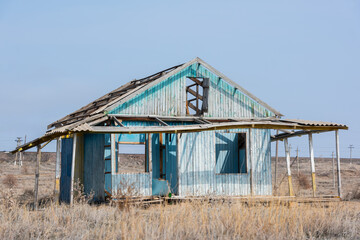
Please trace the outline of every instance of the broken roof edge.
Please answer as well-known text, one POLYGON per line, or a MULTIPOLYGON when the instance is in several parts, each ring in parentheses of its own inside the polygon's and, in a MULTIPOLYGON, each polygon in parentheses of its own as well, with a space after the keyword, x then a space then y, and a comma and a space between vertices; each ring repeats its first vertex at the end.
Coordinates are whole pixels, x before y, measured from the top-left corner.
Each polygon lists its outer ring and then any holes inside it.
POLYGON ((242 129, 246 128, 263 129, 279 129, 304 130, 322 132, 340 130, 348 130, 348 126, 334 123, 299 120, 285 120, 265 118, 266 119, 248 119, 247 123, 244 118, 240 121, 236 122, 226 122, 205 124, 189 125, 161 126, 134 127, 96 126, 90 126, 96 122, 90 123, 82 123, 87 126, 75 125, 73 129, 64 128, 63 131, 55 130, 57 131, 52 130, 48 132, 43 136, 16 148, 16 149, 10 152, 15 153, 19 151, 24 151, 31 148, 48 141, 51 141, 56 138, 72 134, 73 133, 86 133, 105 134, 109 133, 128 134, 159 133, 183 133, 220 130, 229 129, 242 129))

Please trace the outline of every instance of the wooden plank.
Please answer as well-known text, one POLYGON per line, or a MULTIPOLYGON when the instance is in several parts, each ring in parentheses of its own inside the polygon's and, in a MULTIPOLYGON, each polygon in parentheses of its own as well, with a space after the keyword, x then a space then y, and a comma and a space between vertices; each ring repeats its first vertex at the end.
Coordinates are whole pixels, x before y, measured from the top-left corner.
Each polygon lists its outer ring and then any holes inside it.
POLYGON ((154 117, 156 121, 160 123, 161 125, 165 126, 169 126, 169 125, 157 117, 154 117))
POLYGON ((197 92, 189 88, 189 89, 186 90, 194 96, 197 97, 201 100, 203 100, 203 96, 197 93, 198 91, 197 89, 197 92))
POLYGON ((195 106, 190 102, 188 102, 188 107, 189 107, 195 111, 196 113, 198 109, 195 107, 197 106, 195 106))
POLYGON ((198 85, 202 86, 203 82, 197 78, 195 77, 188 77, 189 79, 193 81, 198 85))
POLYGON ((208 112, 208 106, 209 94, 209 90, 210 82, 209 78, 204 78, 203 81, 203 96, 202 109, 202 113, 208 112))
POLYGON ((181 185, 180 178, 181 180, 180 173, 181 175, 180 166, 180 159, 182 152, 181 154, 181 150, 180 143, 181 133, 176 133, 176 152, 177 170, 177 181, 178 191, 177 193, 180 197, 181 195, 181 185))
MULTIPOLYGON (((110 136, 111 140, 110 138, 111 146, 111 174, 115 174, 116 172, 116 162, 117 158, 116 153, 116 141, 115 136, 116 138, 115 134, 111 134, 110 136)), ((113 186, 112 184, 111 188, 112 190, 113 186)))
POLYGON ((37 158, 35 170, 35 178, 34 195, 34 204, 33 209, 36 210, 38 209, 38 194, 39 178, 39 174, 41 158, 41 147, 39 144, 37 147, 37 158))

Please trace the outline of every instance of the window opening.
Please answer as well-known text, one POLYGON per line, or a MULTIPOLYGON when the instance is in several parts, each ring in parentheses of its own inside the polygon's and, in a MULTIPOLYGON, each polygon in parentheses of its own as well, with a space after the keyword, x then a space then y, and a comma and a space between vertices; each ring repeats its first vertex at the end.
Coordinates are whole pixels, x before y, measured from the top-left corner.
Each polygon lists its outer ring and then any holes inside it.
POLYGON ((247 173, 247 164, 246 137, 246 133, 222 133, 215 133, 216 139, 215 145, 216 151, 216 174, 232 174, 247 173))
POLYGON ((118 152, 117 163, 118 161, 117 169, 117 173, 141 173, 148 172, 148 161, 146 148, 146 144, 144 143, 123 143, 119 142, 118 145, 118 152))

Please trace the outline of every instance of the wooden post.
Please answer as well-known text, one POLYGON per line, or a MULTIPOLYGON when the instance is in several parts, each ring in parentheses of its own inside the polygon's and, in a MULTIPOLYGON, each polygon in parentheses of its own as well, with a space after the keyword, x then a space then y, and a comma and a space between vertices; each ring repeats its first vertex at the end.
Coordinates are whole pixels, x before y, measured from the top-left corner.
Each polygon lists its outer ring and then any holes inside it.
POLYGON ((59 202, 60 184, 60 180, 61 158, 61 138, 59 138, 57 139, 56 152, 56 157, 55 174, 55 185, 54 190, 55 202, 57 203, 59 202))
MULTIPOLYGON (((278 154, 279 142, 277 139, 276 144, 276 149, 275 164, 275 184, 274 189, 276 189, 277 183, 277 174, 278 158, 278 154)), ((276 135, 280 134, 279 133, 279 130, 277 130, 276 135)))
POLYGON ((78 133, 74 133, 73 140, 73 149, 72 158, 71 175, 70 192, 70 203, 71 207, 73 205, 74 193, 74 172, 76 156, 76 152, 78 137, 78 133))
POLYGON ((250 174, 250 193, 252 197, 254 194, 253 177, 253 171, 252 154, 253 156, 252 151, 252 128, 249 128, 249 158, 250 174))
POLYGON ((41 145, 38 145, 37 148, 37 158, 35 172, 35 178, 34 195, 34 203, 33 210, 37 210, 38 208, 38 194, 39 176, 40 165, 41 157, 41 145))
POLYGON ((108 190, 112 195, 113 193, 113 188, 115 188, 113 181, 112 174, 113 176, 116 172, 116 162, 117 158, 116 153, 116 137, 114 133, 110 134, 110 141, 111 147, 110 145, 111 155, 111 184, 110 189, 105 189, 108 190))
POLYGON ((335 179, 335 174, 334 159, 334 152, 332 152, 332 168, 333 182, 333 186, 334 190, 336 186, 335 179))
POLYGON ((336 146, 336 150, 337 166, 337 170, 338 186, 338 195, 341 199, 342 198, 341 181, 340 163, 340 158, 339 141, 339 135, 338 130, 335 130, 336 146))
POLYGON ((163 166, 163 133, 159 133, 159 138, 160 154, 160 162, 159 160, 160 167, 159 165, 160 169, 160 178, 163 179, 164 179, 163 166))
POLYGON ((178 196, 181 196, 181 192, 180 175, 180 153, 181 155, 180 143, 181 133, 176 133, 176 152, 177 168, 177 180, 178 190, 177 192, 178 196))
POLYGON ((153 180, 152 173, 152 136, 150 132, 148 135, 148 169, 150 177, 150 184, 149 182, 150 188, 150 193, 152 196, 152 178, 153 180))
POLYGON ((316 195, 316 188, 315 171, 315 166, 314 157, 313 146, 312 133, 310 133, 308 134, 309 138, 309 151, 311 166, 312 181, 313 193, 313 197, 317 196, 316 195))
POLYGON ((286 155, 287 171, 288 177, 289 193, 290 196, 294 196, 292 183, 292 179, 290 165, 291 167, 290 160, 290 153, 288 144, 288 140, 286 137, 284 140, 285 151, 286 155))

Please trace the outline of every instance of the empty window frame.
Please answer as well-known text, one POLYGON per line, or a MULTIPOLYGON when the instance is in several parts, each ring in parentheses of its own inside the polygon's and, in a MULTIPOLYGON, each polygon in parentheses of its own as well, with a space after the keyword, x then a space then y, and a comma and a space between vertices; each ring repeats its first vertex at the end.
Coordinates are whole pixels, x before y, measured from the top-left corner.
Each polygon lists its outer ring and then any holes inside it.
POLYGON ((187 115, 193 115, 197 116, 202 114, 208 111, 208 105, 209 83, 209 78, 195 77, 187 77, 186 84, 186 111, 187 115))
POLYGON ((216 132, 215 135, 216 162, 215 170, 216 174, 236 174, 247 173, 247 160, 246 133, 232 133, 216 132))
POLYGON ((149 172, 148 159, 148 146, 147 140, 142 142, 118 142, 117 147, 117 164, 116 168, 118 173, 142 173, 149 172))

